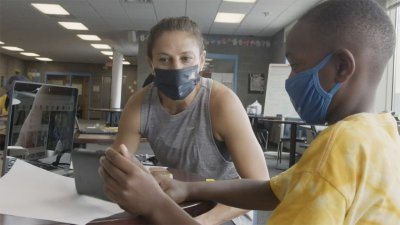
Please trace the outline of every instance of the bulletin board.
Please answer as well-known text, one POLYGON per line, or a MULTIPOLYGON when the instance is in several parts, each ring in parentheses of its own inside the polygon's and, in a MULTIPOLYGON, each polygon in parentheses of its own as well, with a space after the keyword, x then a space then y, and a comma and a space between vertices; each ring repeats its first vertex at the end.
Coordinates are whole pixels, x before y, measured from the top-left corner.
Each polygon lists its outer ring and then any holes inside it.
POLYGON ((290 65, 286 64, 270 64, 269 66, 267 82, 266 87, 266 91, 264 107, 264 116, 275 116, 280 113, 283 117, 300 118, 295 110, 285 89, 285 82, 289 75, 291 71, 290 65))
POLYGON ((219 73, 213 72, 211 75, 211 79, 215 80, 223 84, 229 88, 233 90, 234 74, 232 73, 219 73))

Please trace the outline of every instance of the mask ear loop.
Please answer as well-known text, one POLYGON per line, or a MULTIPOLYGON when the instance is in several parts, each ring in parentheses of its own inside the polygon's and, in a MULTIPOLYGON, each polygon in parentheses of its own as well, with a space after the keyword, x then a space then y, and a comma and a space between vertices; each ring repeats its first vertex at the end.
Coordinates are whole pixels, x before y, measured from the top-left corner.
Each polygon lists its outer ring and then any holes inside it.
MULTIPOLYGON (((327 64, 332 58, 335 53, 335 51, 333 51, 324 58, 319 65, 318 64, 315 68, 319 71, 324 67, 327 65, 327 64)), ((327 95, 328 93, 331 97, 331 99, 336 92, 337 92, 341 85, 342 84, 338 82, 330 89, 332 90, 327 91, 327 95)), ((318 81, 319 83, 319 78, 318 81)))
POLYGON ((328 94, 332 95, 332 98, 333 96, 338 90, 341 86, 341 83, 337 82, 334 86, 328 93, 328 94))
POLYGON ((313 76, 312 78, 314 83, 318 88, 317 89, 320 94, 324 95, 329 94, 327 95, 331 95, 331 93, 332 89, 336 89, 340 88, 335 86, 329 91, 325 91, 321 86, 321 84, 318 75, 321 69, 325 67, 332 58, 332 57, 334 54, 334 52, 331 52, 322 59, 319 64, 314 67, 315 68, 310 69, 310 72, 312 72, 313 76))
POLYGON ((329 53, 326 57, 325 55, 325 59, 324 57, 321 62, 312 69, 315 71, 319 71, 324 67, 327 65, 327 64, 331 59, 334 54, 334 52, 329 53))
POLYGON ((155 69, 154 64, 153 66, 151 59, 150 61, 150 58, 148 62, 151 69, 151 73, 154 77, 156 74, 155 73, 155 69))

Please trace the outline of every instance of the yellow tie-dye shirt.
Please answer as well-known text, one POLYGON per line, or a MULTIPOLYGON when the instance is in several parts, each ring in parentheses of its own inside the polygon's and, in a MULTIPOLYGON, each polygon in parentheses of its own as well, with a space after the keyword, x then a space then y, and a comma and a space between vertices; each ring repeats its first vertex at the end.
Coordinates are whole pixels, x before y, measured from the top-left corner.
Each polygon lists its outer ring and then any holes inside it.
POLYGON ((295 224, 302 225, 389 225, 400 224, 400 138, 394 118, 388 113, 377 114, 361 113, 349 117, 325 129, 311 144, 297 164, 281 174, 271 179, 270 184, 274 193, 281 202, 271 216, 267 225, 291 225, 295 224))

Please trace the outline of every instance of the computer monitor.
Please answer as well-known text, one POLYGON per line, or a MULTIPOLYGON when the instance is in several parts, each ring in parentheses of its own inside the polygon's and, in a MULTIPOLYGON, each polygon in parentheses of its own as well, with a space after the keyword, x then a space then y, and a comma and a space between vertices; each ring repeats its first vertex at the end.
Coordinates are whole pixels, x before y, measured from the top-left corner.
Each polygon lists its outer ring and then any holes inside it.
POLYGON ((73 137, 75 120, 77 105, 77 99, 78 89, 71 87, 37 83, 19 81, 14 84, 9 109, 8 122, 3 157, 6 155, 30 161, 35 160, 55 165, 57 165, 62 154, 66 152, 70 152, 73 147, 73 137))

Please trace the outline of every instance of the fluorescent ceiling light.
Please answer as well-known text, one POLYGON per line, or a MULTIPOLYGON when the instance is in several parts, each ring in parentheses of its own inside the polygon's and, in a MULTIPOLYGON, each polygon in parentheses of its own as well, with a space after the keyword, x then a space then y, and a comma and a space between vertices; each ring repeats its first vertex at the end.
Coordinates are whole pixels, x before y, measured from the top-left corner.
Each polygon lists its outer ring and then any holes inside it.
POLYGON ((76 22, 58 22, 60 25, 67 29, 74 30, 88 30, 88 28, 84 25, 82 23, 76 22))
POLYGON ((84 40, 91 41, 100 41, 101 39, 96 35, 92 35, 78 34, 77 36, 82 39, 84 40))
POLYGON ((69 13, 61 6, 57 4, 46 4, 36 3, 32 3, 32 7, 33 6, 40 11, 45 14, 54 15, 69 15, 69 13))
POLYGON ((125 65, 130 65, 130 62, 128 61, 123 61, 122 64, 125 65))
POLYGON ((113 52, 111 51, 101 51, 102 54, 110 56, 111 55, 113 55, 113 52))
POLYGON ((25 51, 22 49, 17 47, 11 46, 2 46, 2 48, 12 51, 25 51))
MULTIPOLYGON (((113 56, 109 56, 109 59, 113 60, 113 56)), ((124 56, 122 59, 125 60, 124 56)))
POLYGON ((225 13, 219 12, 216 17, 215 20, 215 22, 220 23, 240 23, 244 17, 245 15, 246 14, 230 13, 225 13))
POLYGON ((255 0, 222 0, 225 2, 233 2, 248 3, 253 3, 257 1, 255 0))
POLYGON ((44 57, 36 57, 37 60, 44 61, 54 61, 52 59, 44 57))
POLYGON ((38 57, 39 55, 35 53, 27 52, 21 52, 20 54, 27 56, 38 57))
POLYGON ((0 41, 0 44, 4 44, 4 42, 0 41))
POLYGON ((92 44, 90 45, 97 49, 111 49, 111 47, 109 45, 105 44, 92 44))

